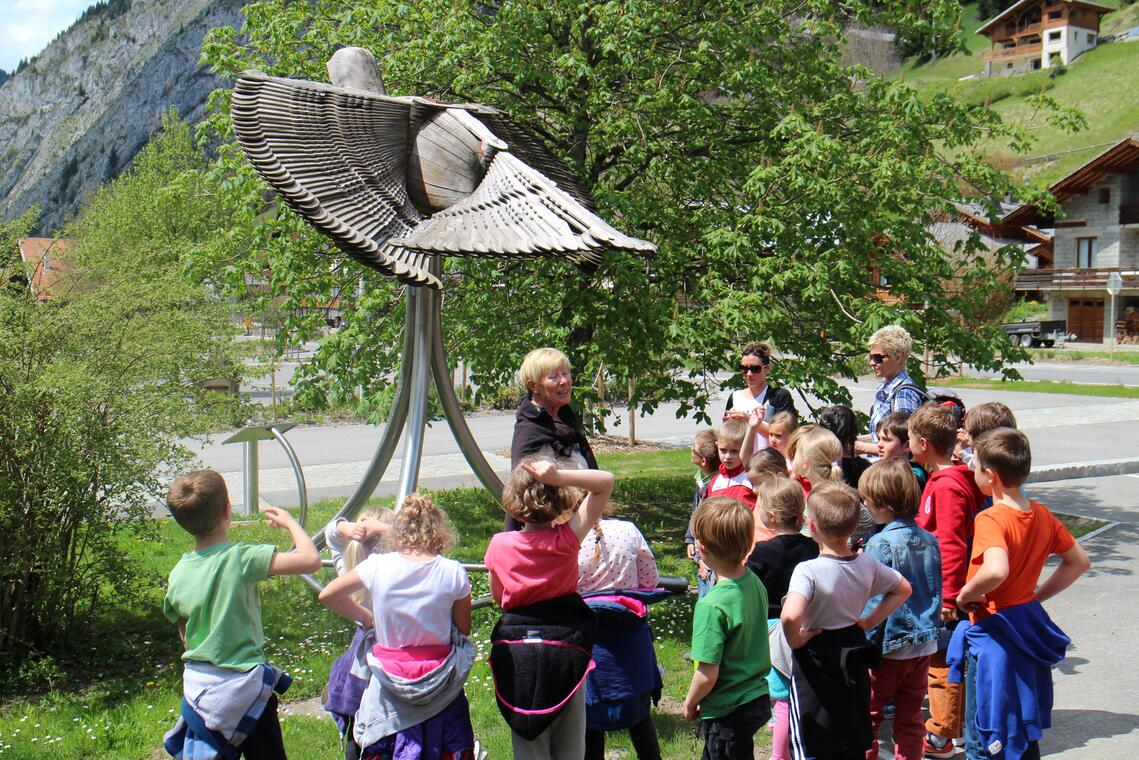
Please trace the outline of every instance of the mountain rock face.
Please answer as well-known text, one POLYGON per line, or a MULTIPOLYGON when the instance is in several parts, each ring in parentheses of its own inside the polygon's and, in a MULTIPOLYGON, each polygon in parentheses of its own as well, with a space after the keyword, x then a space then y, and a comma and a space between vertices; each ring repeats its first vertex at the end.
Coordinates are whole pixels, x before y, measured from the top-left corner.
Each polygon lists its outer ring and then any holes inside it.
POLYGON ((37 203, 41 209, 38 234, 55 233, 78 207, 83 198, 125 168, 161 125, 163 115, 172 108, 186 122, 195 123, 203 118, 208 95, 220 82, 197 62, 206 30, 219 26, 240 26, 240 0, 114 0, 89 11, 22 69, 0 84, 0 218, 7 222, 37 203))

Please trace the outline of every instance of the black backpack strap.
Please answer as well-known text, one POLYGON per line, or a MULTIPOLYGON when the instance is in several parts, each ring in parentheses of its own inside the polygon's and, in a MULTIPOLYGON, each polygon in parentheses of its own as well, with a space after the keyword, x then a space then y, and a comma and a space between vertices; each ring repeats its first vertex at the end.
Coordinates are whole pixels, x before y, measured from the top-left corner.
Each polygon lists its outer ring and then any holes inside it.
POLYGON ((896 387, 891 393, 888 400, 891 412, 895 411, 894 406, 895 399, 900 392, 904 390, 911 390, 917 393, 924 401, 928 401, 932 400, 931 395, 925 390, 911 382, 906 382, 896 387))

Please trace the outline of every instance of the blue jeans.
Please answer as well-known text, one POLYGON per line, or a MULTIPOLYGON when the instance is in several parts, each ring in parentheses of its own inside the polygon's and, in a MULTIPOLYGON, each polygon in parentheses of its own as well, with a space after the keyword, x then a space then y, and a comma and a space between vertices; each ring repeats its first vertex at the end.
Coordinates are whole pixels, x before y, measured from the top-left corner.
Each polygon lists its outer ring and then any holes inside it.
POLYGON ((715 572, 709 568, 708 580, 702 580, 699 576, 699 571, 697 574, 698 594, 698 598, 704 597, 712 588, 715 584, 717 579, 715 572))

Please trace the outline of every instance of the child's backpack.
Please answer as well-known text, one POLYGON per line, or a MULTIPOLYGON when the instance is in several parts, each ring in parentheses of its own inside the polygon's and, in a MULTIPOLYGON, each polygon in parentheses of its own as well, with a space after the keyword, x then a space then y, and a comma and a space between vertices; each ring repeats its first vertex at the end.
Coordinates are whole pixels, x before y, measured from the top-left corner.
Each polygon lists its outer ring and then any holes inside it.
POLYGON ((924 389, 911 382, 899 384, 892 392, 889 399, 890 407, 892 412, 894 400, 898 393, 903 390, 910 390, 915 392, 927 403, 931 402, 951 409, 957 429, 962 426, 966 411, 964 403, 960 396, 954 391, 947 389, 924 389))

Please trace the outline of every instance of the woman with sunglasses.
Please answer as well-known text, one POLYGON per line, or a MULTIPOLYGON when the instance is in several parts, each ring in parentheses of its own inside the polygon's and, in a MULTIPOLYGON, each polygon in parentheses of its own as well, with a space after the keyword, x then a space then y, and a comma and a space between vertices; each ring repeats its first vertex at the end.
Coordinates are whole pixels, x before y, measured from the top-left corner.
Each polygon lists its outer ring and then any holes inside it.
POLYGON ((769 446, 767 435, 769 423, 778 412, 786 411, 797 417, 797 412, 789 390, 767 385, 772 362, 772 346, 766 342, 751 342, 744 347, 738 368, 746 384, 744 388, 733 391, 728 398, 723 419, 741 419, 747 423, 752 410, 764 409, 763 417, 756 429, 755 452, 769 446))
POLYGON ((898 325, 889 325, 876 331, 868 340, 869 359, 875 374, 880 380, 870 412, 870 433, 860 436, 856 444, 856 452, 877 455, 877 426, 879 421, 892 412, 912 413, 923 401, 919 387, 904 368, 913 348, 913 341, 908 331, 898 325))

